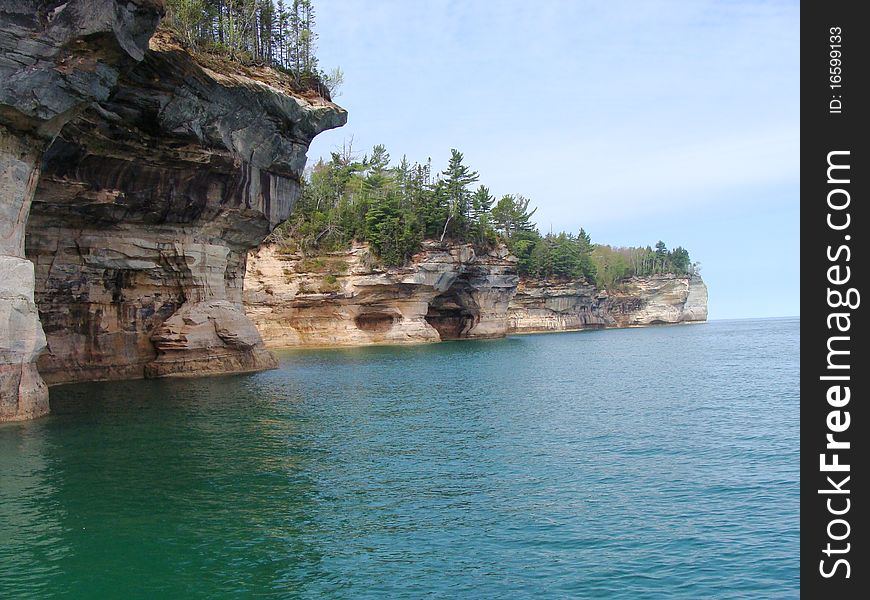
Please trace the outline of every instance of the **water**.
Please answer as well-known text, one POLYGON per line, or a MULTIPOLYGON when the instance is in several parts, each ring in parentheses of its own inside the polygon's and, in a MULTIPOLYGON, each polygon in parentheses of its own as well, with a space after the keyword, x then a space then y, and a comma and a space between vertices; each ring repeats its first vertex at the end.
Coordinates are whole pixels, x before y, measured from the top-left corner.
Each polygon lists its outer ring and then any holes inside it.
POLYGON ((280 370, 248 376, 75 385, 52 388, 52 416, 35 422, 0 426, 0 598, 210 598, 242 595, 283 598, 485 597, 590 598, 798 597, 799 501, 798 496, 799 320, 720 321, 702 325, 513 337, 491 342, 455 342, 422 347, 283 352, 280 370))

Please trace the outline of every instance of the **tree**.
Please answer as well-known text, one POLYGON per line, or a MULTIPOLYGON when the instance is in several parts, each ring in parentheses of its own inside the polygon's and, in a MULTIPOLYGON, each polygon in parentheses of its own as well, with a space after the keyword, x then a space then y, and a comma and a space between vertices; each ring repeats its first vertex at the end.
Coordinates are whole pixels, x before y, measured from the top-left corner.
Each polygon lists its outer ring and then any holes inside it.
POLYGON ((691 262, 688 251, 680 246, 678 246, 669 254, 669 261, 674 272, 681 274, 691 274, 691 262))
POLYGON ((701 265, 690 260, 688 251, 679 246, 670 252, 661 240, 655 247, 615 247, 594 243, 583 227, 576 235, 564 232, 542 236, 531 220, 535 212, 525 196, 506 194, 496 204, 488 186, 479 185, 472 191, 471 186, 480 176, 467 167, 460 152, 453 150, 447 168, 433 179, 431 159, 423 163, 411 163, 406 156, 393 166, 385 145, 377 144, 361 159, 354 153, 351 139, 331 154, 330 161, 320 160, 307 171, 302 188, 302 195, 289 219, 270 237, 304 253, 346 249, 353 241, 366 242, 385 265, 398 265, 407 262, 426 238, 470 242, 482 247, 502 241, 516 258, 519 275, 526 277, 570 279, 584 278, 602 288, 611 288, 627 277, 659 273, 694 274, 701 265))
POLYGON ((667 262, 668 252, 666 245, 663 241, 659 240, 655 246, 655 265, 654 272, 661 273, 665 271, 667 262))
POLYGON ((456 149, 451 149, 451 156, 446 170, 442 172, 443 184, 441 191, 447 203, 447 215, 440 238, 442 242, 452 221, 453 226, 450 230, 454 237, 468 233, 469 209, 469 200, 470 194, 468 187, 479 179, 478 173, 470 170, 463 162, 464 158, 463 154, 456 149))
POLYGON ((338 67, 328 73, 319 70, 316 52, 315 10, 312 0, 289 0, 289 7, 285 0, 166 0, 168 23, 178 32, 184 43, 195 48, 223 53, 231 59, 244 62, 264 62, 287 69, 299 85, 307 89, 317 89, 322 94, 335 95, 344 78, 343 72, 338 67))
POLYGON ((530 200, 520 195, 509 195, 502 197, 492 211, 492 217, 496 230, 506 238, 511 239, 518 231, 529 231, 535 228, 531 218, 537 209, 529 210, 530 200))
POLYGON ((344 73, 340 67, 335 67, 322 77, 323 83, 329 91, 330 98, 334 99, 341 95, 340 89, 344 82, 344 73))
POLYGON ((176 23, 184 41, 190 45, 192 45, 196 42, 198 29, 204 20, 205 5, 203 0, 170 0, 167 6, 171 21, 176 23))
POLYGON ((481 245, 494 241, 494 231, 491 224, 491 212, 494 199, 486 186, 480 185, 471 197, 470 223, 471 235, 474 241, 481 245))
POLYGON ((581 227, 578 235, 576 241, 578 249, 579 259, 579 269, 582 276, 591 281, 595 281, 597 274, 597 270, 592 259, 593 246, 590 235, 581 227))

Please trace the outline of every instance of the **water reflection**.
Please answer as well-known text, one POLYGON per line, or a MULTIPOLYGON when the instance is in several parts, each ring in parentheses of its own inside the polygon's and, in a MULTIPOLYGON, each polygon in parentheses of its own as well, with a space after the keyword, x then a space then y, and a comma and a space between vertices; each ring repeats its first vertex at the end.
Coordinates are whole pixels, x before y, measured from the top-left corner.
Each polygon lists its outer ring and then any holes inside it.
POLYGON ((2 489, 0 509, 3 545, 0 578, 8 591, 35 590, 34 582, 64 581, 69 587, 65 590, 40 588, 43 596, 70 592, 79 597, 103 597, 127 588, 154 593, 185 590, 206 595, 240 591, 265 592, 278 588, 290 592, 322 576, 317 542, 320 525, 310 517, 310 507, 322 494, 312 482, 310 461, 317 458, 311 442, 316 432, 299 428, 301 403, 278 393, 268 377, 243 376, 190 380, 164 380, 54 387, 51 417, 34 423, 7 426, 0 438, 2 489))

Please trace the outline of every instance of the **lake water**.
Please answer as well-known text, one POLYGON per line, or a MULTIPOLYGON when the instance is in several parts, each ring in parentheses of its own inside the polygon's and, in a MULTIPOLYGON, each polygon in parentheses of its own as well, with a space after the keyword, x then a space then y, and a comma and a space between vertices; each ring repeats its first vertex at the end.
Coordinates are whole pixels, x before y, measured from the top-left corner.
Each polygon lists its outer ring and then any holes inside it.
POLYGON ((0 598, 211 598, 241 595, 283 598, 483 597, 488 598, 763 598, 799 596, 799 319, 715 321, 700 325, 523 336, 488 342, 456 342, 416 347, 282 352, 280 370, 246 376, 85 384, 51 388, 52 415, 34 423, 0 425, 0 598))

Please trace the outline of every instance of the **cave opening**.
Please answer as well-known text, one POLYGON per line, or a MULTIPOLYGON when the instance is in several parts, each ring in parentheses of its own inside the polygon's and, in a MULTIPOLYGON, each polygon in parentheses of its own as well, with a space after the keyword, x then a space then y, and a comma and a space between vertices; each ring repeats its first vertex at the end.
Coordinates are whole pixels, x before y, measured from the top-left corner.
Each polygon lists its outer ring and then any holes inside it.
POLYGON ((385 313, 365 313, 358 315, 355 319, 355 324, 360 330, 372 333, 384 333, 390 330, 393 326, 396 320, 396 315, 385 313))
POLYGON ((430 303, 426 317, 426 321, 437 331, 442 340, 455 340, 469 337, 470 331, 476 326, 480 319, 480 309, 472 293, 472 289, 468 281, 464 278, 460 278, 444 292, 435 297, 430 303))

